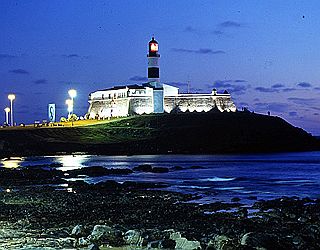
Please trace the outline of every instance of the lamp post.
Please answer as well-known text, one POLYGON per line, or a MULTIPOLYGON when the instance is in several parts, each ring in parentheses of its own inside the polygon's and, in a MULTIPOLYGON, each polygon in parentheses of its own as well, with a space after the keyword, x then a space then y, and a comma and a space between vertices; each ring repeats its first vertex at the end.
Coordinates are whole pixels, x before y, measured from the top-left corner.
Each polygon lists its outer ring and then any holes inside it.
POLYGON ((71 99, 67 99, 66 102, 66 104, 68 108, 67 107, 68 113, 68 118, 70 118, 71 113, 73 109, 73 100, 71 99))
POLYGON ((7 106, 4 110, 6 115, 6 125, 10 124, 9 123, 9 116, 10 108, 8 107, 7 106))
POLYGON ((74 99, 77 95, 77 91, 74 89, 70 89, 68 92, 69 95, 71 99, 71 105, 72 103, 71 112, 73 114, 74 103, 74 99))
POLYGON ((11 126, 14 126, 13 113, 13 100, 15 100, 15 96, 14 94, 10 94, 9 93, 8 98, 10 101, 11 118, 11 126))

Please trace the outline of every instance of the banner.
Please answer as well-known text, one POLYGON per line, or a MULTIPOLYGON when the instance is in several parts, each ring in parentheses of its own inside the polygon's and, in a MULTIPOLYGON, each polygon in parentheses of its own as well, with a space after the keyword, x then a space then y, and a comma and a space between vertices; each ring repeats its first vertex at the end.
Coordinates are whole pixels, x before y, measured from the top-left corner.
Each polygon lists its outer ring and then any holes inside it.
POLYGON ((49 122, 55 122, 56 115, 56 111, 55 108, 56 110, 55 104, 49 104, 48 107, 48 118, 49 122))

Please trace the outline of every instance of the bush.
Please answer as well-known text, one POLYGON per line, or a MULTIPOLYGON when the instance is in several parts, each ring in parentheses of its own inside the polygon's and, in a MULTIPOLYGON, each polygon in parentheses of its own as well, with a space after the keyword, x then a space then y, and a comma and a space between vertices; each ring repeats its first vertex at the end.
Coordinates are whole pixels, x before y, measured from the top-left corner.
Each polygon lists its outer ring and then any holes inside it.
POLYGON ((61 117, 60 120, 60 122, 66 122, 68 120, 64 117, 61 117))

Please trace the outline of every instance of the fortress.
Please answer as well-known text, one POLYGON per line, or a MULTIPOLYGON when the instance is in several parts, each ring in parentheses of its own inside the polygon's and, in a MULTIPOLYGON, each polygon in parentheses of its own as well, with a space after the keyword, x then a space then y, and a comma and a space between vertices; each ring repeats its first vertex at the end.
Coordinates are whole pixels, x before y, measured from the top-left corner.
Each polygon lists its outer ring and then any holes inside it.
POLYGON ((90 93, 89 98, 89 103, 88 118, 93 119, 104 119, 112 117, 121 117, 136 114, 140 114, 180 112, 207 112, 214 109, 221 111, 236 112, 236 107, 231 98, 230 94, 226 91, 219 93, 214 88, 211 93, 206 94, 190 93, 179 93, 179 88, 160 82, 160 76, 159 63, 160 55, 158 52, 158 43, 153 37, 149 43, 148 60, 148 82, 140 85, 138 84, 121 86, 117 86, 104 90, 100 90, 90 93))

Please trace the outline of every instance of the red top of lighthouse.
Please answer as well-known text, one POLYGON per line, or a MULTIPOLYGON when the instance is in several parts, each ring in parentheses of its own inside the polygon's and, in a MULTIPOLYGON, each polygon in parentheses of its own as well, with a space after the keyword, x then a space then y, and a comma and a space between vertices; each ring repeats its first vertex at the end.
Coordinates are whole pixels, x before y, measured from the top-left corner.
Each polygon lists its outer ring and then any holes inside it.
POLYGON ((160 55, 158 53, 158 43, 154 38, 153 36, 152 39, 149 43, 149 52, 148 56, 151 57, 160 57, 160 55))

